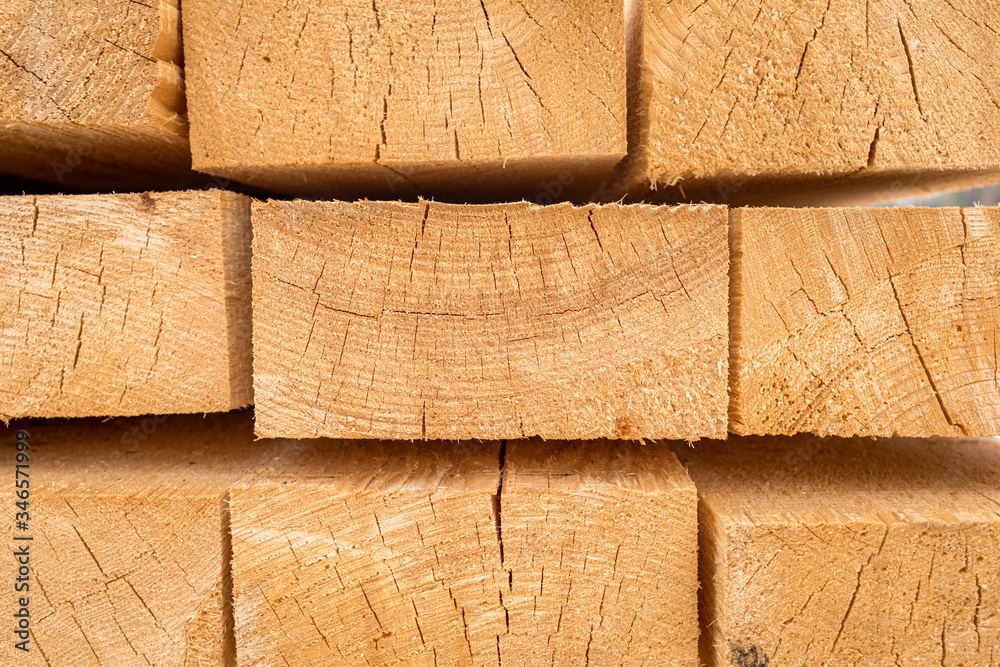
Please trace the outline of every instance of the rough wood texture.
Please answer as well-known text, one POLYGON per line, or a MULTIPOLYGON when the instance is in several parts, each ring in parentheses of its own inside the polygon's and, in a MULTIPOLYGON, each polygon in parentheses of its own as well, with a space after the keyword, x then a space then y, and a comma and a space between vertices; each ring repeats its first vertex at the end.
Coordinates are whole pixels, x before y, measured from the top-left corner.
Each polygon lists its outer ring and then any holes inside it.
POLYGON ((808 432, 824 435, 993 436, 1000 432, 1000 380, 998 375, 1000 316, 1000 210, 993 208, 911 209, 745 209, 732 211, 731 342, 730 431, 740 434, 788 434, 808 432))
POLYGON ((506 579, 501 576, 501 592, 509 626, 498 642, 502 665, 508 665, 698 665, 697 583, 697 503, 695 487, 667 446, 603 441, 570 443, 514 441, 506 446, 500 495, 500 523, 506 579))
POLYGON ((290 6, 278 0, 245 4, 239 0, 185 0, 184 36, 194 168, 254 185, 305 196, 318 195, 352 199, 360 195, 394 198, 422 193, 468 201, 515 194, 544 203, 573 192, 588 193, 626 153, 626 117, 623 9, 621 2, 573 0, 558 5, 542 0, 441 0, 437 2, 346 0, 330 3, 309 0, 290 6))
POLYGON ((13 548, 30 544, 30 590, 5 593, 3 608, 9 620, 16 594, 30 596, 31 632, 29 653, 14 649, 12 637, 0 646, 0 663, 7 665, 214 667, 235 665, 228 552, 228 520, 225 499, 229 488, 254 461, 259 447, 252 436, 252 414, 246 412, 221 415, 153 417, 107 421, 92 420, 22 421, 0 432, 13 471, 15 431, 28 430, 30 489, 28 531, 16 530, 13 474, 0 493, 0 514, 7 546, 0 555, 0 575, 13 586, 16 568, 13 548), (30 541, 13 541, 13 536, 32 536, 30 541))
POLYGON ((937 190, 1000 181, 1000 74, 993 63, 1000 44, 1000 27, 993 3, 981 0, 851 0, 833 3, 823 0, 720 0, 630 0, 626 11, 629 37, 630 159, 615 182, 639 195, 654 187, 656 200, 786 204, 852 203, 899 198, 937 190))
POLYGON ((74 187, 121 190, 131 188, 175 186, 191 179, 181 52, 178 0, 162 0, 148 4, 127 0, 67 1, 5 0, 0 19, 0 171, 74 187))
POLYGON ((262 665, 404 664, 409 665, 496 664, 498 636, 505 627, 499 587, 500 550, 493 508, 499 474, 499 444, 458 445, 331 441, 290 444, 230 491, 237 653, 240 666, 262 665))
POLYGON ((419 203, 269 201, 254 204, 254 339, 258 434, 267 437, 499 438, 538 435, 548 438, 715 438, 725 433, 727 257, 725 209, 717 207, 538 207, 526 203, 484 206, 419 203))
POLYGON ((1000 659, 1000 444, 995 440, 848 440, 803 437, 746 439, 676 448, 699 490, 702 660, 708 667, 782 665, 996 665, 1000 659))
POLYGON ((103 416, 224 411, 252 403, 249 266, 250 241, 249 198, 230 193, 215 191, 152 193, 129 195, 31 196, 0 198, 0 263, 7 268, 0 276, 0 421, 22 416, 47 417, 103 416))
POLYGON ((596 664, 697 665, 696 495, 692 484, 667 447, 625 443, 488 443, 450 444, 323 440, 287 445, 232 488, 231 498, 237 654, 241 665, 304 664, 375 664, 580 665, 589 658, 596 664))

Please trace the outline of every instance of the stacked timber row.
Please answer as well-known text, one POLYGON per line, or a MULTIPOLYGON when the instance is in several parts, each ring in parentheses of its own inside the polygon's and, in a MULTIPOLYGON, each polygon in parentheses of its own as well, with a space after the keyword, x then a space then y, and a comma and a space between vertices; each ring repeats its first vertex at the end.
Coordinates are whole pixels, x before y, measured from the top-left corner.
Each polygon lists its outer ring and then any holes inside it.
MULTIPOLYGON (((1 435, 30 443, 33 460, 31 568, 33 625, 31 661, 19 661, 10 643, 2 647, 5 664, 125 665, 416 664, 606 664, 699 665, 703 665, 856 664, 857 655, 908 665, 943 652, 961 664, 994 664, 1000 639, 1000 448, 991 440, 877 440, 762 437, 698 443, 543 442, 536 440, 417 443, 355 440, 255 441, 249 412, 202 417, 180 415, 138 419, 21 421, 1 435)), ((4 525, 13 526, 14 489, 2 491, 4 525)), ((18 567, 16 552, 4 550, 0 571, 13 579, 18 567)))
POLYGON ((1000 664, 1000 444, 1000 313, 1000 212, 992 208, 874 209, 841 206, 1000 180, 1000 79, 993 65, 1000 29, 990 2, 723 0, 542 1, 242 0, 13 2, 0 15, 0 172, 25 179, 1 184, 0 416, 18 468, 0 492, 1 576, 16 586, 0 603, 18 629, 0 651, 0 664, 63 665, 721 665, 1000 664), (823 203, 832 209, 732 208, 725 205, 823 203), (223 190, 230 182, 267 191, 258 199, 223 190))

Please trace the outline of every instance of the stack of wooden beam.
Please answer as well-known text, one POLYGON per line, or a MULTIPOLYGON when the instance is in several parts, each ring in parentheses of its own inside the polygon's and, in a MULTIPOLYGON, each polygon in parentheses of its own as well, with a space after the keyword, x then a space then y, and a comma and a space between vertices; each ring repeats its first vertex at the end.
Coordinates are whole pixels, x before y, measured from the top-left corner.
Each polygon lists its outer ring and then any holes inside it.
POLYGON ((268 0, 10 2, 0 17, 0 298, 0 418, 10 472, 0 494, 3 665, 737 665, 1000 665, 1000 210, 993 208, 891 208, 871 204, 1000 181, 1000 20, 989 1, 629 0, 625 2, 268 0))

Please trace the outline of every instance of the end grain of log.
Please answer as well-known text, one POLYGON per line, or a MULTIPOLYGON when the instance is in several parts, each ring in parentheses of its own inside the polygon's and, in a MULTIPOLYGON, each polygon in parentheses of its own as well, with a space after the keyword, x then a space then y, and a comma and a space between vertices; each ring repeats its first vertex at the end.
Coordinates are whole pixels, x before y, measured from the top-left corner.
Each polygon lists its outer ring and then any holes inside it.
POLYGON ((0 418, 109 416, 226 411, 252 403, 250 332, 250 230, 248 198, 228 192, 165 192, 117 195, 26 196, 0 198, 0 258, 8 268, 0 277, 0 418))
POLYGON ((317 440, 290 444, 232 488, 233 562, 237 648, 240 665, 346 663, 518 665, 554 664, 697 665, 696 490, 667 446, 617 442, 407 443, 317 440))
POLYGON ((478 206, 421 203, 268 201, 254 204, 254 339, 258 434, 264 437, 343 437, 425 439, 526 437, 585 438, 599 436, 622 439, 719 437, 726 432, 727 282, 726 211, 721 207, 569 206, 538 207, 527 203, 478 206))
POLYGON ((793 438, 740 438, 675 449, 698 488, 699 502, 702 662, 709 667, 800 664, 840 666, 933 663, 963 665, 996 664, 1000 642, 1000 444, 995 440, 848 440, 800 436, 793 438))
MULTIPOLYGON (((0 432, 6 450, 19 429, 27 431, 29 461, 22 470, 31 484, 25 529, 16 529, 14 481, 0 489, 0 515, 7 544, 29 547, 28 589, 17 594, 29 597, 30 635, 27 653, 14 648, 14 637, 0 645, 0 663, 7 665, 71 665, 83 667, 150 665, 184 667, 235 667, 229 563, 228 489, 257 459, 263 443, 254 442, 250 412, 207 416, 163 416, 109 420, 21 420, 0 432)), ((0 576, 13 585, 17 568, 13 547, 0 553, 0 576)), ((5 612, 12 611, 13 589, 3 602, 5 612)))
POLYGON ((609 441, 564 442, 510 441, 505 449, 499 500, 503 553, 501 591, 507 618, 507 632, 498 640, 502 665, 526 667, 539 664, 575 665, 588 664, 697 666, 697 499, 694 485, 665 443, 646 444, 609 441))
POLYGON ((626 153, 625 41, 622 2, 572 0, 558 5, 542 0, 347 1, 333 4, 310 0, 291 6, 276 0, 246 4, 236 0, 184 0, 184 39, 194 168, 267 189, 303 196, 409 198, 422 194, 466 202, 475 201, 585 197, 626 153))
POLYGON ((190 171, 184 81, 182 69, 180 16, 177 0, 159 0, 149 3, 109 0, 103 2, 8 0, 0 19, 0 171, 22 177, 51 182, 64 187, 105 190, 181 187, 196 179, 190 171))
POLYGON ((630 112, 629 157, 607 188, 615 200, 625 191, 657 201, 710 201, 729 204, 836 205, 871 203, 945 190, 976 187, 1000 181, 1000 139, 995 129, 1000 123, 1000 75, 992 60, 1000 44, 993 3, 983 0, 953 3, 918 0, 853 0, 831 3, 826 0, 768 0, 705 2, 698 0, 630 0, 627 4, 630 112))
POLYGON ((994 208, 877 208, 873 209, 742 209, 732 211, 731 340, 730 431, 740 434, 796 434, 884 436, 992 436, 1000 432, 1000 381, 997 374, 1000 326, 1000 211, 994 208))

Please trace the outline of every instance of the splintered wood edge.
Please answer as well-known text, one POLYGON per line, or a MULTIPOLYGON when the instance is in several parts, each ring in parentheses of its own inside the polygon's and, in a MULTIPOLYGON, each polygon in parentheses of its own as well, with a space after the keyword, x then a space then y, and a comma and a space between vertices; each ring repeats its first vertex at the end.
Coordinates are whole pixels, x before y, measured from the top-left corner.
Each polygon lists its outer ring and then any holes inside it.
POLYGON ((741 209, 731 209, 728 214, 729 271, 728 280, 728 333, 729 337, 728 358, 728 374, 727 389, 728 397, 727 426, 729 432, 738 433, 746 429, 742 421, 743 407, 737 385, 742 335, 741 319, 739 313, 742 303, 743 230, 741 209))
POLYGON ((667 442, 656 442, 645 444, 609 440, 579 441, 565 441, 532 439, 528 441, 511 441, 507 444, 502 468, 504 488, 510 490, 554 489, 585 494, 590 491, 602 488, 617 489, 630 493, 648 494, 680 493, 694 497, 695 485, 667 442))
POLYGON ((188 127, 184 75, 181 65, 182 61, 181 18, 178 4, 179 0, 159 0, 158 8, 159 22, 159 31, 150 56, 157 63, 157 81, 151 92, 149 107, 153 127, 186 139, 188 135, 188 127))

